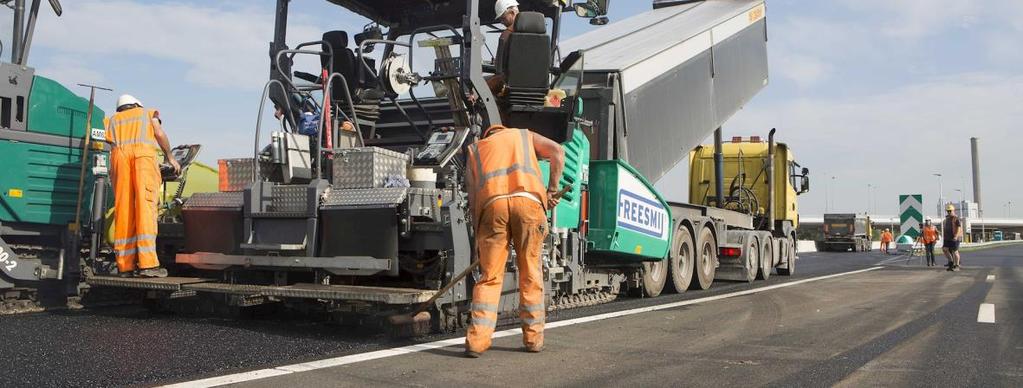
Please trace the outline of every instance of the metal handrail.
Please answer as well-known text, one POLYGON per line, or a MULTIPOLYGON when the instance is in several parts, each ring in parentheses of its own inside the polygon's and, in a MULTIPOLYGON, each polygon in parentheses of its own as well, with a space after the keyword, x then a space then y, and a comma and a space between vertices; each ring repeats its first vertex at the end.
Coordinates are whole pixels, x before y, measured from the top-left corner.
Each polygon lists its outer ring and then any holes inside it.
POLYGON ((253 182, 255 182, 259 179, 261 171, 259 165, 259 150, 262 120, 265 103, 269 96, 270 86, 276 84, 280 86, 285 96, 285 101, 289 113, 291 109, 290 102, 290 97, 287 96, 288 92, 284 85, 280 80, 274 79, 269 79, 264 87, 258 111, 254 144, 253 171, 253 182))
MULTIPOLYGON (((347 102, 350 106, 352 123, 355 128, 358 135, 360 145, 364 147, 365 145, 357 115, 346 78, 340 73, 334 72, 329 75, 324 92, 325 94, 329 94, 332 89, 334 80, 340 78, 347 102)), ((330 106, 321 109, 321 116, 319 124, 317 140, 318 144, 317 150, 322 150, 322 133, 325 120, 325 115, 330 106)), ((317 178, 321 178, 321 169, 319 163, 317 163, 317 178)), ((335 137, 335 144, 340 141, 340 137, 335 137)))

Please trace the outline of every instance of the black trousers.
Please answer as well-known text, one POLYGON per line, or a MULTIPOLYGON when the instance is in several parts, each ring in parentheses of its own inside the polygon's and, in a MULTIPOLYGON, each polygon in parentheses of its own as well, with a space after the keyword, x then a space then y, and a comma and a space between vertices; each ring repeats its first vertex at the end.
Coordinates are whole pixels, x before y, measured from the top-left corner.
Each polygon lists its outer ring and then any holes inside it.
POLYGON ((929 264, 935 264, 935 258, 934 253, 935 243, 927 243, 929 244, 925 244, 925 250, 927 262, 929 264))

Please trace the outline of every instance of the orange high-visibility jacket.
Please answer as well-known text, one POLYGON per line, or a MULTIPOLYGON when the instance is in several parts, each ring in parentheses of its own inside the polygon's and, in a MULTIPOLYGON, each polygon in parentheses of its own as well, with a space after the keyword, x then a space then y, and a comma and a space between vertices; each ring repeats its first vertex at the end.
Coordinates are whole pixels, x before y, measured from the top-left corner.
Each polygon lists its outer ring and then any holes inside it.
POLYGON ((498 196, 522 192, 533 194, 543 205, 546 201, 546 189, 541 179, 541 174, 533 143, 532 133, 528 130, 494 126, 487 130, 487 135, 469 147, 467 161, 469 171, 467 191, 471 194, 470 203, 472 207, 474 220, 479 220, 484 206, 492 199, 498 196))
POLYGON ((158 110, 146 109, 139 107, 115 113, 108 121, 108 126, 105 135, 107 141, 113 143, 115 149, 119 148, 130 147, 137 153, 142 152, 151 152, 155 156, 160 147, 156 139, 150 120, 159 117, 158 110))
POLYGON ((883 232, 881 236, 881 242, 885 243, 890 242, 892 242, 893 238, 892 234, 889 232, 883 232))
POLYGON ((921 241, 925 244, 929 244, 934 243, 937 241, 938 234, 937 229, 933 226, 925 226, 922 231, 921 237, 921 241))

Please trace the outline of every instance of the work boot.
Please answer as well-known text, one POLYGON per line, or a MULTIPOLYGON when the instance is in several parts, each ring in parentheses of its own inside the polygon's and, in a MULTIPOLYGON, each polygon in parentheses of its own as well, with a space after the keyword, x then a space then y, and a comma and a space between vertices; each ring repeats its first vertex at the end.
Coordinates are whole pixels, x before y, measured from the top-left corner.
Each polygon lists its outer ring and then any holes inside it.
POLYGON ((542 344, 538 345, 525 345, 524 348, 525 351, 531 353, 538 353, 542 352, 544 346, 542 344))
POLYGON ((464 356, 467 358, 473 358, 473 359, 481 357, 481 353, 466 349, 464 352, 464 356))
POLYGON ((168 276, 168 272, 165 268, 156 267, 155 268, 143 269, 138 272, 138 277, 155 278, 163 278, 168 276))

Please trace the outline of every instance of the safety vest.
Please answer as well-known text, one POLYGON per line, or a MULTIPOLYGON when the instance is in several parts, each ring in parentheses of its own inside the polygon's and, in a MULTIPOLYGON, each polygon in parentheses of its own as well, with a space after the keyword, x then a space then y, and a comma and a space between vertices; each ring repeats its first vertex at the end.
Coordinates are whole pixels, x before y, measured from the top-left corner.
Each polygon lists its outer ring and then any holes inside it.
POLYGON ((468 147, 469 186, 467 190, 473 193, 473 208, 474 218, 477 222, 485 204, 495 197, 516 193, 531 193, 544 204, 546 200, 546 189, 541 180, 541 174, 532 139, 532 134, 529 130, 494 126, 487 130, 487 136, 468 147))
POLYGON ((158 115, 158 111, 141 108, 133 108, 127 110, 115 113, 109 120, 108 127, 106 133, 106 140, 113 143, 115 148, 132 147, 137 151, 142 150, 147 150, 151 151, 155 154, 160 147, 156 140, 151 123, 151 120, 158 115))
POLYGON ((881 242, 891 242, 893 239, 893 237, 891 233, 887 232, 883 232, 881 236, 881 242))
POLYGON ((922 231, 921 239, 924 244, 930 244, 936 242, 937 240, 938 233, 935 227, 931 226, 925 226, 922 231))

